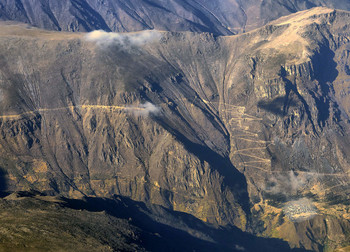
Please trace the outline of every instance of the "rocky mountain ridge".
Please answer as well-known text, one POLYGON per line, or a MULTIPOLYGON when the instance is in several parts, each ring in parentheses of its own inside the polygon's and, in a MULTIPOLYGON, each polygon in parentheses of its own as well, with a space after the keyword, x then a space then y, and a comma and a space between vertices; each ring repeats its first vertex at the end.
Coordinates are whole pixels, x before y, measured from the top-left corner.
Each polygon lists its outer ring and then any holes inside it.
POLYGON ((348 230, 348 196, 349 140, 348 81, 349 13, 326 8, 315 8, 282 18, 266 26, 240 35, 220 37, 207 33, 145 31, 137 33, 119 34, 96 31, 88 34, 76 33, 59 33, 18 25, 2 24, 0 31, 0 159, 2 191, 36 190, 49 195, 63 195, 70 198, 95 197, 112 197, 116 194, 150 204, 156 204, 172 210, 188 213, 206 222, 218 225, 233 225, 257 235, 284 239, 293 247, 319 251, 326 247, 333 248, 348 245, 347 235, 338 235, 339 230, 348 230), (292 234, 286 235, 285 230, 293 230, 292 234))
POLYGON ((346 10, 350 10, 350 3, 346 0, 309 0, 305 1, 295 0, 282 1, 268 0, 251 0, 247 1, 231 0, 210 1, 206 0, 189 0, 185 1, 177 0, 166 1, 160 0, 129 0, 125 1, 103 0, 64 0, 60 1, 48 0, 33 0, 29 1, 17 0, 0 0, 0 20, 24 22, 45 29, 63 31, 90 31, 100 29, 117 32, 127 32, 154 29, 169 31, 181 31, 210 32, 217 35, 227 35, 240 33, 260 27, 282 16, 319 6, 346 10))

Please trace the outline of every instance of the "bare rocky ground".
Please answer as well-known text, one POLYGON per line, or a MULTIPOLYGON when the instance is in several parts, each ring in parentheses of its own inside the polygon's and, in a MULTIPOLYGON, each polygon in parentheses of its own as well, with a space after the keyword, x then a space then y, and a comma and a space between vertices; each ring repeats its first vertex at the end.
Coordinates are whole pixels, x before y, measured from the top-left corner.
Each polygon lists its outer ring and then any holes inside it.
MULTIPOLYGON (((64 197, 71 200, 96 199, 114 199, 116 195, 178 213, 185 213, 193 217, 187 223, 197 220, 216 226, 215 230, 234 227, 255 237, 278 238, 282 245, 288 243, 288 247, 319 251, 345 247, 349 245, 349 149, 349 49, 350 33, 348 29, 350 13, 326 8, 316 8, 281 18, 261 28, 236 36, 215 36, 209 33, 171 32, 156 31, 121 34, 98 32, 87 34, 46 31, 24 25, 2 24, 0 31, 0 176, 2 193, 35 190, 47 195, 64 197), (300 222, 292 222, 283 212, 284 203, 308 197, 317 209, 317 216, 300 222)), ((248 247, 249 243, 239 244, 235 238, 228 248, 248 247)), ((220 244, 219 235, 212 239, 220 244)), ((100 241, 98 235, 91 238, 100 241)))
POLYGON ((268 0, 251 0, 247 1, 235 0, 189 0, 185 1, 179 0, 164 1, 160 0, 66 0, 57 1, 53 0, 0 0, 0 20, 24 22, 45 29, 63 31, 89 31, 101 29, 106 31, 127 32, 154 29, 168 31, 181 31, 208 32, 218 35, 230 35, 250 31, 280 17, 315 7, 326 7, 345 10, 350 10, 350 3, 346 0, 286 0, 282 1, 268 0))
POLYGON ((207 224, 189 215, 178 212, 173 212, 159 206, 153 206, 121 197, 115 197, 114 199, 88 198, 77 200, 54 196, 46 196, 34 191, 29 192, 19 192, 8 195, 0 200, 1 221, 0 238, 0 251, 7 251, 152 251, 234 251, 241 251, 244 247, 244 251, 290 251, 288 244, 277 239, 271 239, 257 238, 234 227, 221 228, 207 224))

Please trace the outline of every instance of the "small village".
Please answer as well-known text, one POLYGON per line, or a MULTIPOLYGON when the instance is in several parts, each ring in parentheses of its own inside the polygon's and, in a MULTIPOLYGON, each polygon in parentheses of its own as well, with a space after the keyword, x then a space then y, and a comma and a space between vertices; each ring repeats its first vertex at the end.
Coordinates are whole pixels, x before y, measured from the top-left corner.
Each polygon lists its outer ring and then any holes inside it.
POLYGON ((310 200, 309 200, 305 198, 295 201, 291 201, 287 203, 286 204, 283 210, 286 216, 293 222, 297 222, 306 220, 311 218, 317 215, 317 210, 310 200))

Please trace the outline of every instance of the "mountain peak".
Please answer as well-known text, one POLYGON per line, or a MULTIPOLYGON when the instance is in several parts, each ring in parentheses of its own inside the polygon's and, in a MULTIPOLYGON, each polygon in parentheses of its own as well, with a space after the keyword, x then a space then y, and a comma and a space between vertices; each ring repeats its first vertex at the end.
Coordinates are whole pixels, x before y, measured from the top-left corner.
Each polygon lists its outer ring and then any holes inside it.
MULTIPOLYGON (((245 231, 264 237, 276 237, 282 248, 286 245, 316 251, 349 245, 350 216, 349 212, 350 116, 350 50, 349 13, 327 8, 316 8, 285 16, 265 25, 271 19, 316 5, 320 0, 296 1, 255 0, 245 1, 226 0, 218 1, 198 0, 194 1, 86 0, 0 1, 0 14, 3 19, 26 17, 26 21, 41 28, 36 28, 21 24, 0 23, 0 196, 19 191, 0 201, 0 208, 15 214, 3 221, 15 228, 4 239, 22 246, 22 241, 12 239, 18 228, 14 219, 23 226, 17 216, 39 214, 36 220, 50 221, 51 212, 61 212, 51 225, 39 225, 35 230, 43 230, 41 226, 54 227, 64 213, 68 214, 65 223, 73 229, 62 226, 58 230, 69 230, 93 233, 98 241, 111 244, 110 250, 124 249, 110 239, 131 230, 145 229, 157 242, 130 234, 135 239, 156 247, 161 242, 171 250, 169 226, 201 239, 223 245, 229 251, 287 251, 271 242, 262 248, 245 231), (225 227, 213 233, 204 222, 225 227), (243 34, 226 36, 228 25, 243 34), (111 221, 117 224, 123 218, 125 225, 118 230, 111 221), (78 222, 71 221, 75 216, 83 219, 78 222), (164 232, 159 231, 157 223, 162 224, 164 232), (42 28, 55 29, 65 31, 49 31, 42 28)), ((26 238, 34 228, 25 228, 22 237, 26 238)), ((182 242, 185 247, 192 242, 182 242)))
POLYGON ((269 23, 269 24, 274 25, 283 25, 297 23, 300 25, 306 25, 310 23, 311 22, 319 22, 319 18, 327 14, 330 14, 335 12, 337 10, 325 7, 315 7, 310 9, 309 9, 281 17, 269 23))

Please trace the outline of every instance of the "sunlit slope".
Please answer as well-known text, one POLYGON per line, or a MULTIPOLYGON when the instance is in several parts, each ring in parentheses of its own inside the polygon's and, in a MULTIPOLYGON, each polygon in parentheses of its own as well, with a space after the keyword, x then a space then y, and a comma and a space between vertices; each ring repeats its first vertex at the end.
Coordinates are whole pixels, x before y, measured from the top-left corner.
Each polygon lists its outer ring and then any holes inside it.
POLYGON ((52 30, 81 32, 102 29, 106 31, 128 32, 153 29, 174 31, 210 32, 217 35, 227 35, 245 32, 263 26, 271 21, 296 12, 320 6, 345 10, 350 10, 350 3, 346 0, 309 0, 305 1, 295 0, 251 0, 247 1, 235 0, 170 0, 166 1, 158 0, 63 0, 59 1, 53 0, 34 0, 30 1, 22 0, 0 0, 0 20, 24 22, 42 28, 52 30))
MULTIPOLYGON (((177 33, 152 31, 117 34, 101 32, 74 34, 49 32, 21 26, 2 24, 0 41, 0 135, 0 158, 2 191, 34 189, 51 194, 61 194, 71 197, 91 196, 110 197, 117 194, 140 201, 158 204, 171 209, 188 213, 210 223, 233 224, 242 229, 287 240, 293 247, 302 245, 309 249, 318 250, 339 230, 325 225, 316 230, 310 229, 307 222, 321 223, 328 214, 332 224, 346 227, 348 218, 346 201, 349 190, 348 85, 349 13, 325 8, 316 8, 281 19, 264 27, 239 36, 217 37, 209 34, 177 33), (283 230, 296 227, 295 235, 286 237, 283 230), (308 227, 317 239, 313 240, 304 234, 308 227), (295 212, 293 208, 301 202, 304 210, 295 212), (300 225, 294 220, 300 220, 306 225, 300 225)), ((348 241, 345 235, 333 240, 327 246, 336 247, 348 241)))

